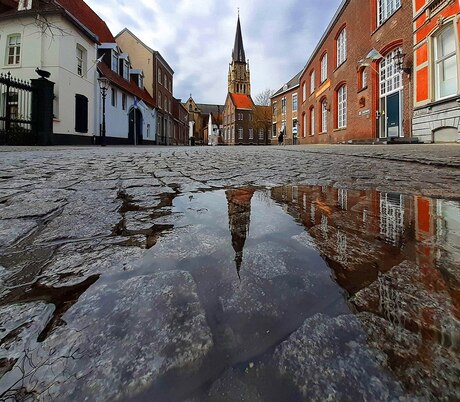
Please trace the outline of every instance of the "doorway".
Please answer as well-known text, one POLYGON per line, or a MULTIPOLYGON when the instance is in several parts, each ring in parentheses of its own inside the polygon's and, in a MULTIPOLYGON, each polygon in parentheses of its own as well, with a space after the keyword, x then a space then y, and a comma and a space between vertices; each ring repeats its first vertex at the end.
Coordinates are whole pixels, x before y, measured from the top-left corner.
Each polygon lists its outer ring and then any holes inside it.
POLYGON ((143 133, 142 134, 143 122, 143 117, 141 112, 139 109, 131 108, 129 115, 129 129, 128 140, 129 144, 136 145, 142 145, 143 133))

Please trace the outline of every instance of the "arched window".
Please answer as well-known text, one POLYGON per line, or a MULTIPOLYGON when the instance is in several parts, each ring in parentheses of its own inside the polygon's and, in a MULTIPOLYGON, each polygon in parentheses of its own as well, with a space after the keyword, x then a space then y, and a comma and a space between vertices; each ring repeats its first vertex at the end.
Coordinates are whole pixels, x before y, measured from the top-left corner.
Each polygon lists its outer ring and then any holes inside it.
POLYGON ((347 89, 346 85, 342 85, 337 91, 337 128, 346 128, 347 124, 347 89))
POLYGON ((328 111, 328 105, 327 100, 328 99, 324 98, 321 103, 321 131, 322 133, 326 133, 327 131, 328 111))
POLYGON ((328 76, 328 70, 327 72, 328 64, 328 56, 326 52, 322 57, 321 60, 321 83, 322 83, 327 80, 328 76))
POLYGON ((303 137, 306 137, 307 127, 307 116, 305 112, 304 112, 302 116, 302 133, 303 137))
POLYGON ((315 90, 315 72, 313 69, 310 74, 310 94, 313 94, 315 90))
POLYGON ((337 63, 337 67, 344 63, 346 61, 347 57, 347 37, 346 28, 343 28, 338 35, 336 41, 337 63))
POLYGON ((314 107, 311 107, 310 110, 310 135, 313 136, 314 136, 315 132, 315 111, 314 107))

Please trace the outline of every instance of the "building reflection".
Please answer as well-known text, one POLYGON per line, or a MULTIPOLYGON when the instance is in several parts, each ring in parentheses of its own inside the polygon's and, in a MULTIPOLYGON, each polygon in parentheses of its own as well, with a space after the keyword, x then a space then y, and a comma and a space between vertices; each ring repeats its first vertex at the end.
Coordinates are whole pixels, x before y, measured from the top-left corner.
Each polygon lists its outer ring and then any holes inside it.
POLYGON ((396 326, 414 331, 423 339, 432 340, 455 349, 460 348, 460 202, 439 200, 422 197, 372 191, 353 191, 315 186, 288 187, 274 188, 271 192, 272 198, 286 207, 287 212, 304 225, 314 240, 318 249, 333 271, 336 281, 352 296, 356 294, 364 295, 374 302, 360 307, 384 317, 396 326))
POLYGON ((249 233, 251 209, 251 201, 255 191, 254 189, 246 188, 235 189, 227 190, 226 194, 228 206, 228 211, 229 227, 232 239, 232 246, 235 252, 235 262, 238 276, 240 279, 240 271, 243 258, 243 252, 246 240, 249 233))

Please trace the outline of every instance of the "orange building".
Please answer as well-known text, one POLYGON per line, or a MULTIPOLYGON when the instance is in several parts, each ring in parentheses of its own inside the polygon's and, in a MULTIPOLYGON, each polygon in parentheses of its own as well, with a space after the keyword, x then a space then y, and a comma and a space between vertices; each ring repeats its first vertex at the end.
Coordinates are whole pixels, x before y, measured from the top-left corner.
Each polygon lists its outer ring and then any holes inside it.
POLYGON ((451 142, 460 141, 459 129, 460 119, 460 89, 458 60, 459 56, 459 28, 460 0, 413 0, 414 10, 414 97, 413 136, 424 142, 451 142))

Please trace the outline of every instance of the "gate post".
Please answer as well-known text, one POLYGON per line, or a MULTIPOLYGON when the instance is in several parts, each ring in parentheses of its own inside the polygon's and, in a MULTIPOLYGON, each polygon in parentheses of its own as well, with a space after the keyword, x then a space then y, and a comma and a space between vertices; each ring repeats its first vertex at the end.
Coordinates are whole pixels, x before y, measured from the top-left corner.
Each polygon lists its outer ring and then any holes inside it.
POLYGON ((37 79, 32 79, 31 83, 33 91, 32 96, 32 123, 33 130, 36 140, 39 145, 52 145, 53 141, 53 117, 54 83, 44 78, 37 79))

